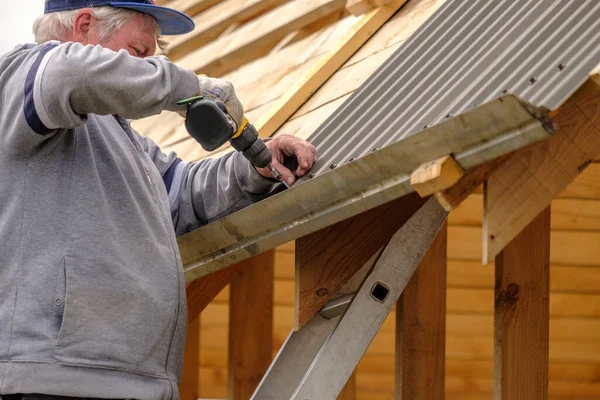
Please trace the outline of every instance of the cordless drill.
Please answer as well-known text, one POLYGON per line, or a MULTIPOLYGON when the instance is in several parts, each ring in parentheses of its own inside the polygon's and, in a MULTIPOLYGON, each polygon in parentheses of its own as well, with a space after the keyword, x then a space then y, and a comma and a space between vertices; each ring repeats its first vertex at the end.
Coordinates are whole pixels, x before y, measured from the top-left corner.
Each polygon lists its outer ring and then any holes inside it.
POLYGON ((188 110, 186 116, 185 125, 188 132, 206 151, 213 151, 229 141, 234 148, 245 156, 254 167, 261 168, 268 168, 275 179, 283 182, 285 186, 289 188, 278 171, 272 165, 272 156, 265 144, 259 137, 256 129, 244 117, 242 125, 235 131, 235 125, 224 103, 217 98, 204 96, 197 96, 179 101, 178 105, 188 105, 188 110))

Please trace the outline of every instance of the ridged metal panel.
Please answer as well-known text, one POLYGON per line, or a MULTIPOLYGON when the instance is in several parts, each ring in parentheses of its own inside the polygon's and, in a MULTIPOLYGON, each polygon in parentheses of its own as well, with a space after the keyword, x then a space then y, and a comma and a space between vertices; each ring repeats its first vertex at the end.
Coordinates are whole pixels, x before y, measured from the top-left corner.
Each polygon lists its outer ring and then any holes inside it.
POLYGON ((600 64, 600 0, 447 0, 445 4, 402 46, 330 117, 314 133, 309 140, 319 149, 319 160, 312 171, 317 175, 327 172, 331 164, 340 165, 420 131, 441 121, 449 116, 455 116, 508 93, 513 93, 536 106, 554 109, 564 102, 586 79, 595 66, 600 64))

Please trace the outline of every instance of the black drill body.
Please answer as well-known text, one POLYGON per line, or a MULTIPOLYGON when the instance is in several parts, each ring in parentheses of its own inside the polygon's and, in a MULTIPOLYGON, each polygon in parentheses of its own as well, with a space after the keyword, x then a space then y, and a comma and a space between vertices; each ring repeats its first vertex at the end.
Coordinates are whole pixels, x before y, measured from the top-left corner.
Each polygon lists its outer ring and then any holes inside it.
POLYGON ((256 129, 244 119, 244 124, 238 132, 233 131, 235 125, 229 115, 226 107, 220 100, 210 97, 198 97, 182 101, 181 104, 189 104, 185 122, 188 133, 207 151, 213 151, 220 147, 228 141, 249 160, 251 164, 258 168, 270 167, 272 160, 272 156, 265 144, 259 137, 256 129))

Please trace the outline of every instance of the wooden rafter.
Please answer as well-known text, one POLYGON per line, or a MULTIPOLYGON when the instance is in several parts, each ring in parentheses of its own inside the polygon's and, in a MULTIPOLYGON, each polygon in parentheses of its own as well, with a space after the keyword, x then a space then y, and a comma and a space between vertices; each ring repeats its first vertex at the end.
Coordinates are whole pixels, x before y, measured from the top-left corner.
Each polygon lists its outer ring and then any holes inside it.
POLYGON ((184 67, 209 76, 220 76, 250 61, 265 55, 283 38, 289 33, 308 25, 331 13, 343 8, 344 0, 303 0, 289 2, 244 25, 229 35, 212 42, 178 60, 178 64, 184 67))
POLYGON ((361 20, 341 39, 338 45, 329 52, 327 56, 322 59, 301 79, 270 107, 268 111, 254 124, 262 137, 269 137, 279 129, 284 122, 288 120, 309 97, 333 75, 369 38, 378 29, 393 16, 396 12, 407 0, 394 0, 394 1, 363 16, 361 20))
POLYGON ((534 218, 563 190, 600 154, 600 85, 591 78, 562 106, 550 115, 560 129, 547 140, 520 150, 511 155, 502 166, 489 175, 484 189, 483 262, 487 264, 534 218))
POLYGON ((373 209, 296 240, 296 300, 296 329, 299 329, 314 316, 325 303, 335 296, 338 291, 381 247, 385 245, 407 220, 426 202, 416 194, 412 194, 373 209))

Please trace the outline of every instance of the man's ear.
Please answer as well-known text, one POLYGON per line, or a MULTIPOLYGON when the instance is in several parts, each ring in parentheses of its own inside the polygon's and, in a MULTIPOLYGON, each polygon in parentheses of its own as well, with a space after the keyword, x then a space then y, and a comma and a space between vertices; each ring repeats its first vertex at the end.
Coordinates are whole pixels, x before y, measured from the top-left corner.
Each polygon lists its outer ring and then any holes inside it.
POLYGON ((94 36, 92 31, 96 21, 92 11, 90 8, 85 8, 78 11, 74 19, 73 26, 72 37, 72 41, 81 43, 85 45, 90 44, 96 44, 94 43, 89 43, 95 41, 89 36, 94 36))

